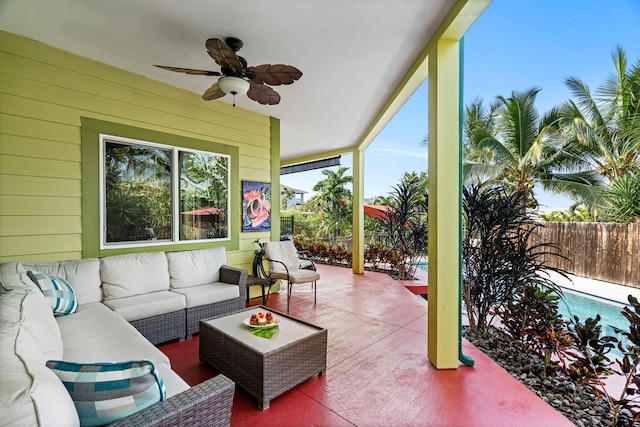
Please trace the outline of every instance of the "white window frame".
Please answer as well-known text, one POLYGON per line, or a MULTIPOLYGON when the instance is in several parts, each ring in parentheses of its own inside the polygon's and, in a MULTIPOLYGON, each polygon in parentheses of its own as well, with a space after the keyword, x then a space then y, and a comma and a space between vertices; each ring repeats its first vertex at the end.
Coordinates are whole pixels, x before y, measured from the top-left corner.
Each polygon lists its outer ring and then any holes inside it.
POLYGON ((231 211, 231 159, 230 155, 169 145, 105 134, 99 134, 99 183, 100 187, 99 196, 100 212, 99 216, 100 234, 100 250, 117 249, 187 244, 231 241, 230 215, 231 211), (144 240, 138 241, 106 243, 106 208, 105 185, 105 143, 108 141, 125 144, 138 145, 171 151, 172 164, 171 171, 171 187, 172 239, 158 240, 144 240), (226 238, 187 240, 180 240, 180 216, 179 189, 180 183, 179 170, 179 152, 187 152, 211 155, 227 158, 227 195, 226 202, 227 206, 226 231, 226 238))

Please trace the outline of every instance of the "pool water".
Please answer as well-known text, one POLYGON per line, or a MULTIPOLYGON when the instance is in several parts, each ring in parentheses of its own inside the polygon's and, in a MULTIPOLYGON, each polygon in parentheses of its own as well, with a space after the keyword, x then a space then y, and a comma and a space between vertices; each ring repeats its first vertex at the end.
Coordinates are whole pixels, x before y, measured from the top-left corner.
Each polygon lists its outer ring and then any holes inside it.
MULTIPOLYGON (((574 315, 578 317, 582 324, 589 317, 595 318, 597 314, 600 314, 601 335, 614 336, 620 339, 624 338, 620 335, 615 333, 612 327, 613 326, 623 330, 628 330, 629 323, 625 317, 621 314, 624 304, 589 295, 576 292, 563 288, 563 300, 559 301, 559 313, 562 314, 563 320, 572 321, 574 315)), ((616 348, 609 353, 617 357, 622 356, 618 349, 616 348)))
POLYGON ((414 265, 417 267, 417 268, 428 272, 428 262, 421 262, 423 263, 418 263, 414 265))

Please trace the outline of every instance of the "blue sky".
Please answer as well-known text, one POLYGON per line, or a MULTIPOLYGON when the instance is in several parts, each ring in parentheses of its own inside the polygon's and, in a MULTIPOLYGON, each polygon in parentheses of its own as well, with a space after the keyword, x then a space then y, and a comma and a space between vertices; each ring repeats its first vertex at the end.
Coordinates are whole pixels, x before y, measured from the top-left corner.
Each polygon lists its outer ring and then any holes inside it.
MULTIPOLYGON (((614 70, 610 54, 619 44, 625 49, 630 63, 635 63, 640 57, 640 0, 495 0, 467 33, 464 42, 464 105, 479 97, 490 103, 497 95, 509 96, 512 91, 523 91, 535 86, 543 88, 537 97, 537 108, 541 113, 571 97, 563 82, 570 76, 582 79, 593 89, 602 83, 614 70)), ((427 133, 427 81, 414 94, 372 143, 365 153, 365 198, 388 194, 405 171, 427 170, 427 149, 419 145, 427 133)), ((323 178, 320 170, 281 176, 282 184, 311 192, 313 185, 323 178)), ((542 207, 561 208, 571 205, 571 200, 538 192, 537 195, 542 207)), ((352 167, 351 155, 342 157, 342 165, 352 167)))

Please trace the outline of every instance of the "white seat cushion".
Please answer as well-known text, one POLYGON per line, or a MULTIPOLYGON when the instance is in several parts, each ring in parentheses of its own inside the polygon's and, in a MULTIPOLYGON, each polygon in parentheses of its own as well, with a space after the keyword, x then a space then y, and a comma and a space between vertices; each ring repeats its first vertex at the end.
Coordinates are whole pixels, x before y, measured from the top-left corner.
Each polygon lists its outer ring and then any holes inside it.
POLYGON ((316 281, 320 279, 320 275, 316 271, 310 270, 294 270, 289 272, 289 276, 285 273, 272 273, 270 277, 277 279, 282 279, 286 280, 289 279, 293 283, 305 283, 312 282, 316 281))
POLYGON ((104 304, 130 322, 186 309, 186 304, 184 296, 168 291, 160 291, 125 298, 113 299, 105 301, 104 304))
POLYGON ((190 388, 190 386, 176 373, 166 364, 157 364, 156 368, 162 379, 164 383, 166 391, 166 397, 169 398, 182 392, 190 388))
POLYGON ((56 318, 60 329, 64 345, 63 360, 86 363, 93 362, 134 360, 145 359, 153 361, 156 365, 163 364, 170 366, 169 358, 148 341, 129 323, 122 317, 101 303, 81 305, 77 313, 67 316, 56 318))
POLYGON ((169 275, 167 258, 165 252, 151 252, 107 257, 101 259, 101 275, 104 294, 104 299, 108 300, 146 294, 169 289, 169 275))
POLYGON ((186 298, 186 307, 191 308, 200 306, 234 299, 239 297, 239 287, 236 285, 221 283, 213 283, 186 288, 174 289, 170 291, 179 294, 186 298))
POLYGON ((177 252, 169 252, 166 254, 169 267, 171 289, 175 289, 214 283, 220 281, 220 268, 227 263, 227 256, 225 247, 220 247, 216 248, 177 252))

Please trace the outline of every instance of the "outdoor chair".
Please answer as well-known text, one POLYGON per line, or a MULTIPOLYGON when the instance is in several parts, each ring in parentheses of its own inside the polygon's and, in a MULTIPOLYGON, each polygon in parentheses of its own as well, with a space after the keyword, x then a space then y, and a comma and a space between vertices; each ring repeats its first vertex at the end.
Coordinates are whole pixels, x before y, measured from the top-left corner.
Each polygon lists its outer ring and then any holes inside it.
POLYGON ((289 312, 292 289, 293 284, 307 283, 311 283, 314 293, 314 306, 316 303, 316 282, 321 278, 317 272, 313 261, 309 259, 305 260, 308 268, 301 268, 300 257, 291 239, 277 242, 267 242, 264 244, 265 258, 269 262, 270 270, 270 277, 273 281, 278 279, 287 281, 287 312, 289 312))

